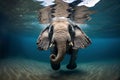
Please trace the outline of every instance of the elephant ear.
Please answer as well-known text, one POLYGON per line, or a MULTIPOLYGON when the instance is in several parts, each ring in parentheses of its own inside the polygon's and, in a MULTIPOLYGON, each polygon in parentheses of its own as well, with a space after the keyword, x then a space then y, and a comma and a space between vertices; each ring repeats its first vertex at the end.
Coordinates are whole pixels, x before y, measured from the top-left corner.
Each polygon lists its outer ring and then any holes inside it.
POLYGON ((75 27, 74 25, 75 33, 73 44, 74 43, 73 49, 84 48, 86 48, 89 44, 90 46, 91 42, 89 38, 88 38, 84 32, 82 32, 82 30, 76 25, 75 27))
POLYGON ((43 8, 39 10, 39 22, 42 24, 46 24, 51 23, 52 19, 55 17, 63 17, 67 18, 70 14, 71 12, 68 11, 69 7, 70 8, 69 4, 65 2, 62 0, 55 0, 54 3, 56 3, 50 6, 44 7, 43 8))
POLYGON ((74 9, 73 13, 71 13, 72 18, 70 19, 79 24, 84 24, 85 22, 90 20, 90 18, 91 20, 90 15, 96 12, 92 10, 89 10, 89 8, 85 6, 77 6, 72 9, 74 9))
POLYGON ((39 10, 39 20, 41 24, 47 24, 51 22, 51 10, 50 6, 48 6, 39 10))
POLYGON ((39 49, 42 50, 47 50, 49 47, 50 42, 49 37, 49 27, 47 27, 47 28, 43 30, 41 34, 39 36, 37 40, 37 44, 39 49))

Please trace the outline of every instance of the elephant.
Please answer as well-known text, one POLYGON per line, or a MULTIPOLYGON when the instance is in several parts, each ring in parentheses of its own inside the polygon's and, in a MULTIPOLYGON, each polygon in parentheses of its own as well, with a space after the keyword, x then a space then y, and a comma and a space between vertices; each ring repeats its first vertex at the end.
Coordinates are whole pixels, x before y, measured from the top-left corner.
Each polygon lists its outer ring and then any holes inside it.
POLYGON ((70 56, 69 64, 66 67, 71 70, 76 68, 77 67, 76 60, 78 52, 78 51, 80 48, 84 48, 91 44, 91 41, 90 40, 86 35, 79 27, 78 25, 74 24, 67 19, 56 19, 58 20, 54 20, 49 24, 50 25, 46 27, 39 36, 37 40, 38 49, 42 50, 46 50, 50 48, 51 52, 50 57, 50 63, 53 70, 57 70, 60 69, 60 64, 61 62, 64 58, 65 54, 69 54, 70 56))

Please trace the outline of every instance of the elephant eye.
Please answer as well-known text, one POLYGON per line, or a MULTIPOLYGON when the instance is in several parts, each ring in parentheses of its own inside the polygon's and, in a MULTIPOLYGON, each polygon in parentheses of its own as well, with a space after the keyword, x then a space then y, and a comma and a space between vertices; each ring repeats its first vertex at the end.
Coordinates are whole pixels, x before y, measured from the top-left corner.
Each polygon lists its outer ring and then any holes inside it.
POLYGON ((72 29, 70 25, 69 25, 68 29, 70 30, 68 31, 72 31, 72 29))
POLYGON ((72 39, 74 38, 75 32, 75 31, 72 25, 69 25, 68 29, 69 27, 69 33, 72 39))
POLYGON ((49 33, 53 32, 53 25, 52 25, 50 26, 49 27, 49 33))
POLYGON ((69 32, 74 32, 75 31, 72 25, 69 25, 68 30, 69 28, 69 32))
POLYGON ((49 38, 51 41, 53 34, 53 26, 50 26, 49 29, 49 38))
POLYGON ((51 30, 53 33, 53 26, 51 26, 51 30))

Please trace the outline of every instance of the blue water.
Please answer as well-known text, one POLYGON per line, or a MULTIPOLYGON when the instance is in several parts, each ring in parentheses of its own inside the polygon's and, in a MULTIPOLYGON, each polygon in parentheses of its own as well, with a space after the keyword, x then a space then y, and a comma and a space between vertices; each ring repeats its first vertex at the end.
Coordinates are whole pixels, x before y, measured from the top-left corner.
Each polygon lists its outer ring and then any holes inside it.
MULTIPOLYGON (((41 51, 37 49, 36 41, 38 36, 42 29, 42 27, 39 23, 38 19, 38 13, 30 12, 31 11, 38 10, 39 8, 35 5, 35 2, 30 2, 34 4, 26 4, 29 6, 22 5, 21 3, 17 2, 19 5, 16 6, 12 5, 14 1, 12 2, 1 0, 0 17, 0 59, 12 57, 18 57, 27 58, 40 61, 43 62, 48 62, 49 64, 49 60, 50 50, 45 51, 41 51), (24 9, 30 9, 30 11, 24 14, 22 14, 22 11, 11 11, 17 8, 24 9), (34 5, 35 9, 31 10, 31 5, 34 5), (18 17, 20 16, 24 16, 22 18, 18 17), (7 8, 3 8, 5 7, 5 4, 7 8), (6 5, 10 5, 9 7, 6 5), (4 4, 1 3, 3 2, 4 4)), ((114 60, 119 60, 120 58, 120 15, 119 17, 120 11, 120 4, 119 6, 120 1, 118 0, 111 1, 107 0, 102 0, 94 7, 90 9, 96 10, 96 13, 92 15, 91 14, 92 20, 88 22, 87 23, 88 27, 83 27, 83 31, 89 36, 92 42, 92 44, 88 47, 84 49, 80 49, 78 55, 77 62, 84 62, 95 61, 114 60)), ((69 59, 69 57, 67 54, 63 62, 63 63, 67 63, 69 59)))
MULTIPOLYGON (((2 53, 1 58, 18 57, 27 58, 37 60, 43 62, 49 62, 49 60, 50 50, 45 51, 41 51, 37 49, 36 41, 37 37, 38 36, 32 37, 20 35, 11 34, 11 36, 7 37, 7 40, 3 40, 6 42, 2 43, 4 48, 3 52, 2 53)), ((79 49, 78 57, 77 62, 87 62, 91 61, 110 60, 119 60, 120 58, 120 39, 118 38, 91 38, 92 44, 88 47, 84 49, 79 49)), ((63 63, 67 63, 69 61, 69 57, 67 54, 63 62, 63 63)))
POLYGON ((65 56, 63 61, 62 61, 60 70, 56 71, 52 70, 49 59, 50 54, 50 50, 44 51, 38 50, 37 48, 36 41, 38 37, 40 32, 42 31, 44 27, 39 23, 38 16, 38 12, 41 7, 39 3, 34 0, 0 0, 0 80, 18 80, 16 79, 23 80, 73 80, 120 80, 120 0, 101 0, 95 7, 89 8, 96 11, 96 13, 91 15, 90 14, 91 20, 87 22, 85 23, 87 24, 80 26, 81 28, 91 40, 92 44, 86 48, 84 49, 79 49, 78 55, 77 58, 77 68, 71 71, 71 70, 66 69, 66 65, 68 64, 70 58, 69 54, 65 56))

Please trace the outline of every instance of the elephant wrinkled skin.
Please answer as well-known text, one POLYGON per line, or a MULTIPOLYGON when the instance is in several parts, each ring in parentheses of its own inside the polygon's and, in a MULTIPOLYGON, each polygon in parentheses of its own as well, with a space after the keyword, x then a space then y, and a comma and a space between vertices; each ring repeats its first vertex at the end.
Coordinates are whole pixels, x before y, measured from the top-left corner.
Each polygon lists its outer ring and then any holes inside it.
POLYGON ((37 43, 39 49, 42 50, 47 50, 50 46, 51 52, 50 58, 51 66, 54 70, 58 70, 60 67, 60 62, 63 60, 66 53, 70 54, 71 56, 69 63, 67 66, 68 69, 73 69, 77 67, 76 62, 75 63, 77 55, 79 47, 80 48, 84 48, 88 46, 91 42, 87 36, 85 34, 78 26, 73 24, 66 19, 60 19, 52 21, 52 23, 45 29, 44 29, 38 38, 37 43))

